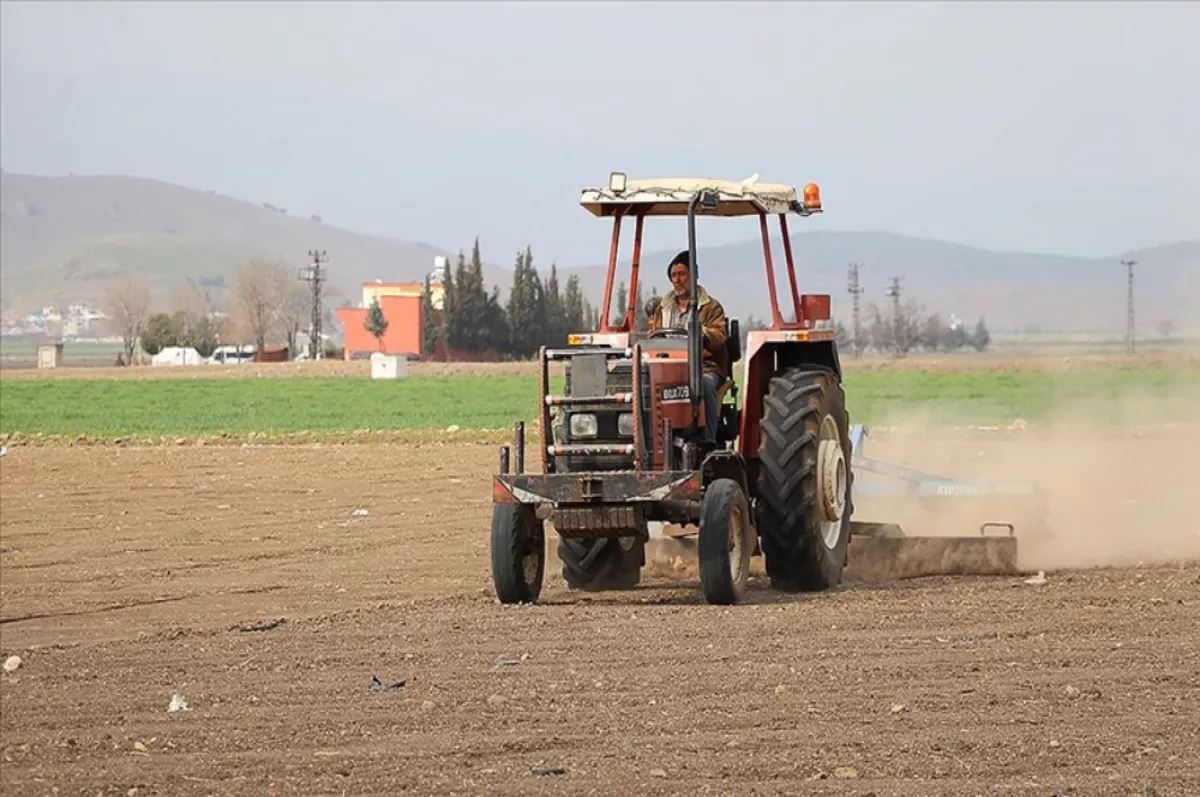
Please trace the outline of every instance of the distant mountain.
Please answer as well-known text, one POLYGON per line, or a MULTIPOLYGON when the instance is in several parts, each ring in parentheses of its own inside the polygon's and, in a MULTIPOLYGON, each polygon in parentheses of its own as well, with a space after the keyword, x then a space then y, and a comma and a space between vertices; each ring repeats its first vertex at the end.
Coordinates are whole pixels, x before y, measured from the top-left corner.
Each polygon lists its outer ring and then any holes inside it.
MULTIPOLYGON (((359 283, 376 279, 418 281, 432 268, 435 255, 453 254, 430 245, 347 231, 271 206, 153 180, 114 176, 47 177, 5 173, 0 176, 0 300, 6 313, 37 308, 49 302, 97 301, 106 285, 130 272, 152 277, 164 302, 169 301, 171 288, 184 280, 223 277, 254 257, 278 258, 298 267, 313 246, 328 250, 333 299, 357 300, 359 283)), ((1048 331, 1124 330, 1126 277, 1121 259, 1136 259, 1138 326, 1148 330, 1169 317, 1182 330, 1194 329, 1200 320, 1200 241, 1188 241, 1119 254, 1100 260, 1026 253, 997 252, 886 233, 803 232, 792 234, 800 291, 832 293, 835 315, 847 319, 846 265, 860 261, 864 305, 874 301, 886 307, 885 289, 891 276, 901 276, 903 293, 933 309, 971 321, 983 315, 994 331, 1036 328, 1048 331)), ((701 280, 736 317, 767 316, 767 293, 760 242, 754 241, 701 249, 701 280)), ((642 277, 646 292, 667 290, 666 264, 676 250, 644 253, 642 277)), ((560 268, 560 286, 572 273, 580 274, 585 292, 596 303, 602 296, 605 267, 560 268)), ((791 304, 781 242, 773 239, 778 294, 785 313, 791 304)), ((485 279, 506 294, 512 279, 508 265, 486 264, 485 279)), ((619 279, 628 279, 628 257, 619 267, 619 279)))
POLYGON ((140 273, 152 278, 165 298, 173 284, 186 278, 227 277, 237 267, 256 257, 277 258, 299 267, 311 247, 329 250, 331 282, 347 298, 357 297, 357 284, 371 279, 420 279, 432 268, 435 254, 448 254, 428 245, 348 232, 278 208, 152 180, 114 176, 45 177, 5 173, 0 176, 0 294, 5 308, 39 307, 45 303, 97 299, 106 285, 128 273, 140 273))
MULTIPOLYGON (((861 305, 875 302, 885 311, 891 304, 885 293, 892 277, 899 276, 903 300, 912 297, 931 310, 972 322, 983 316, 994 331, 1124 331, 1126 315, 1127 273, 1121 260, 1135 259, 1135 304, 1139 328, 1148 332, 1168 318, 1182 330, 1200 330, 1200 240, 1179 242, 1095 259, 1031 253, 989 251, 962 245, 885 233, 851 232, 791 233, 799 292, 832 294, 833 316, 848 320, 851 311, 847 267, 850 262, 860 262, 861 305)), ((720 299, 730 314, 745 318, 752 313, 760 318, 768 315, 769 299, 761 241, 757 240, 709 248, 700 246, 700 281, 720 299)), ((663 292, 669 288, 665 267, 677 250, 643 253, 639 280, 663 292)), ((781 237, 772 238, 777 294, 785 316, 792 306, 781 237)), ((585 287, 597 295, 603 286, 605 266, 595 266, 580 270, 585 287)), ((618 268, 619 278, 628 279, 628 258, 618 268)), ((696 233, 703 240, 703 222, 696 233)))

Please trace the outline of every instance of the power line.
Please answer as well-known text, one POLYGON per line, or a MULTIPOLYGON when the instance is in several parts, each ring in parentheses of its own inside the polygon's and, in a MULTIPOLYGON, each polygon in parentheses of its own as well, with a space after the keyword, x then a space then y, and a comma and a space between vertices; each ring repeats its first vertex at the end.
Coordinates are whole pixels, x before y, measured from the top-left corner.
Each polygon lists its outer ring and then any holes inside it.
POLYGON ((1133 354, 1135 343, 1134 278, 1134 267, 1139 262, 1135 260, 1122 260, 1121 264, 1127 268, 1127 308, 1126 331, 1126 354, 1133 354))
POLYGON ((860 307, 860 301, 859 297, 864 291, 860 284, 859 277, 860 263, 854 262, 848 265, 848 291, 852 296, 852 318, 854 358, 859 358, 863 349, 860 307))
POLYGON ((314 360, 319 359, 320 354, 322 313, 321 284, 326 278, 322 264, 328 261, 326 250, 313 250, 308 251, 309 256, 313 258, 310 264, 299 269, 299 279, 310 283, 312 291, 312 304, 310 326, 310 359, 314 360))

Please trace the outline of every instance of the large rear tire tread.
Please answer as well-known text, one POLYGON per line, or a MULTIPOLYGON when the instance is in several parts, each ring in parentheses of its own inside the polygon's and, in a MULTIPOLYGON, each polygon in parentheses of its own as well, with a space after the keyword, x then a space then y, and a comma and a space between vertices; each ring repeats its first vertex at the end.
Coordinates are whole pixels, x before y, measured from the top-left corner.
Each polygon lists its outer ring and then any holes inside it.
POLYGON ((536 603, 544 581, 545 557, 545 540, 543 522, 537 519, 532 507, 514 503, 494 503, 491 533, 491 559, 493 582, 497 597, 503 604, 536 603))
POLYGON ((722 478, 713 482, 706 490, 701 509, 698 547, 701 589, 707 604, 728 605, 738 603, 744 595, 747 581, 750 552, 754 545, 750 532, 752 528, 748 501, 740 485, 732 479, 722 478), (731 550, 731 532, 736 520, 741 525, 742 535, 738 560, 734 561, 735 551, 731 550))
POLYGON ((759 451, 757 525, 767 573, 774 588, 789 592, 818 591, 836 588, 841 582, 850 530, 852 471, 846 475, 846 503, 837 544, 831 550, 825 546, 820 533, 817 488, 818 439, 822 419, 830 414, 837 424, 846 463, 851 461, 848 415, 845 408, 845 394, 835 371, 812 365, 789 368, 771 380, 764 404, 759 451))
POLYGON ((641 567, 645 564, 645 540, 637 537, 629 551, 624 550, 619 539, 605 537, 583 538, 560 537, 558 544, 558 556, 562 564, 562 575, 569 588, 582 591, 603 591, 632 589, 640 583, 641 567))

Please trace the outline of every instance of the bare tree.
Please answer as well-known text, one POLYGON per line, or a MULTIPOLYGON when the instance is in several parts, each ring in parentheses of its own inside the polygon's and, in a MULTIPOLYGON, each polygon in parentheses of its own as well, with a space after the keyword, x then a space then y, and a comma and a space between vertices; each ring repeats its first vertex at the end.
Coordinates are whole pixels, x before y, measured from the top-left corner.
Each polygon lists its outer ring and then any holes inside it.
POLYGON ((925 307, 915 299, 909 298, 901 305, 898 317, 893 320, 893 331, 895 343, 895 350, 898 356, 905 356, 920 343, 926 322, 927 313, 925 307))
POLYGON ((881 352, 889 351, 891 347, 892 335, 890 321, 884 318, 878 306, 873 302, 866 307, 866 337, 870 347, 881 352))
POLYGON ((926 313, 924 307, 914 299, 910 298, 886 315, 873 302, 867 309, 869 337, 873 347, 880 351, 888 352, 897 357, 904 357, 921 342, 926 320, 926 313))
POLYGON ((233 289, 234 307, 240 325, 259 351, 264 349, 268 340, 277 337, 282 331, 282 309, 286 295, 291 285, 290 274, 281 263, 255 260, 235 273, 233 289))
POLYGON ((220 331, 218 323, 212 315, 212 305, 208 295, 195 281, 190 279, 185 283, 178 285, 174 291, 172 319, 180 345, 191 346, 202 357, 210 357, 220 343, 220 331))
POLYGON ((948 332, 948 326, 942 319, 940 313, 932 313, 922 320, 920 345, 927 351, 937 351, 946 347, 948 332))
POLYGON ((239 347, 244 343, 244 330, 237 317, 231 314, 228 314, 221 317, 215 323, 217 339, 224 345, 235 345, 239 347))
POLYGON ((304 284, 297 281, 292 283, 286 288, 281 309, 281 321, 290 356, 294 359, 297 348, 297 340, 299 332, 311 325, 312 300, 311 293, 304 284))
POLYGON ((127 277, 119 283, 107 289, 102 309, 109 317, 116 333, 122 337, 126 362, 132 363, 139 339, 145 328, 150 312, 152 297, 151 287, 148 281, 127 277))
POLYGON ((204 291, 193 281, 189 280, 177 286, 173 292, 173 315, 184 330, 192 328, 203 318, 207 317, 212 309, 204 291))

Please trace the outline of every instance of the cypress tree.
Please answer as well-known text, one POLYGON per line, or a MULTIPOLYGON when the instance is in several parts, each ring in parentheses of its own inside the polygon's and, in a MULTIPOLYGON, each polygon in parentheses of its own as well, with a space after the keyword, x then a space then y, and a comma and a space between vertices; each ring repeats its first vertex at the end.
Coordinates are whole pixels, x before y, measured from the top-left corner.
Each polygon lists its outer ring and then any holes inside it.
POLYGON ((470 328, 471 350, 476 351, 482 351, 489 347, 491 335, 490 330, 490 318, 488 308, 488 295, 484 282, 479 238, 476 237, 473 244, 470 266, 470 287, 472 311, 472 324, 470 328))
POLYGON ((487 297, 486 310, 488 321, 486 347, 505 354, 510 352, 509 331, 505 309, 501 303, 499 286, 494 286, 492 293, 487 297))
MULTIPOLYGON (((444 276, 442 322, 440 331, 442 339, 447 350, 455 348, 452 336, 456 325, 457 307, 458 302, 457 295, 458 291, 451 268, 447 265, 444 276)), ((462 261, 461 251, 459 257, 462 261)))
POLYGON ((618 325, 624 321, 628 306, 628 291, 625 283, 623 280, 619 285, 616 295, 614 308, 611 309, 609 318, 611 324, 618 325))
POLYGON ((378 297, 374 297, 368 311, 364 324, 365 329, 376 338, 380 352, 384 350, 383 337, 388 329, 389 323, 384 315, 380 305, 378 297))
POLYGON ((563 298, 563 321, 566 334, 588 331, 586 327, 586 319, 584 313, 584 298, 580 289, 580 282, 578 274, 568 277, 563 298))
POLYGON ((565 315, 563 303, 559 290, 557 270, 556 264, 552 263, 550 273, 543 286, 544 304, 544 311, 541 317, 544 327, 545 345, 559 347, 565 346, 567 332, 565 315))
POLYGON ((644 308, 645 303, 644 294, 644 283, 639 280, 636 292, 634 321, 635 329, 643 332, 647 330, 649 320, 644 308))
POLYGON ((423 286, 422 305, 422 330, 421 353, 425 355, 431 355, 436 351, 438 336, 438 325, 437 312, 433 305, 431 292, 432 288, 431 276, 427 275, 423 286))
POLYGON ((454 271, 455 299, 454 312, 447 324, 446 338, 448 347, 457 350, 471 350, 471 341, 472 301, 470 280, 467 263, 464 253, 460 251, 454 271))
POLYGON ((514 357, 529 357, 532 342, 535 338, 531 334, 535 325, 536 297, 531 289, 530 268, 525 252, 519 251, 514 265, 513 280, 506 312, 509 335, 509 348, 514 357))

